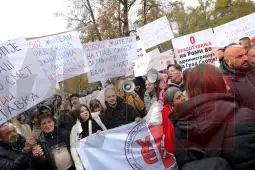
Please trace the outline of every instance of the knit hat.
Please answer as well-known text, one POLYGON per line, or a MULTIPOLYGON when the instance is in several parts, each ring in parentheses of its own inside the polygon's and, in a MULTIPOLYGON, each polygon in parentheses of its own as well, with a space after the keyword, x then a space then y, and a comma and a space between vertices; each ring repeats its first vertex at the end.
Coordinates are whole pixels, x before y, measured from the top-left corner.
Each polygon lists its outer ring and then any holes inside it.
POLYGON ((174 99, 175 95, 180 94, 182 93, 179 88, 175 87, 171 87, 167 89, 164 95, 164 104, 173 103, 174 101, 174 99))

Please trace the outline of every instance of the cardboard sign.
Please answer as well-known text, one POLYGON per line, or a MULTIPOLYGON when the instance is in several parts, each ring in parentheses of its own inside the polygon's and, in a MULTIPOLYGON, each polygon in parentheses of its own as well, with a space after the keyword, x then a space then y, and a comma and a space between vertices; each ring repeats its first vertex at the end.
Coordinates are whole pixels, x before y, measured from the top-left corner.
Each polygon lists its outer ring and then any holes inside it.
POLYGON ((138 29, 137 32, 140 38, 144 45, 145 49, 148 49, 157 45, 165 42, 174 38, 174 35, 171 29, 170 24, 166 16, 163 17, 148 24, 138 29))
POLYGON ((0 103, 0 124, 4 123, 13 117, 23 112, 33 106, 37 104, 49 96, 53 95, 53 88, 51 84, 40 67, 36 59, 29 47, 25 38, 21 38, 9 41, 0 45, 0 103))
POLYGON ((208 29, 206 30, 205 30, 187 35, 173 39, 172 41, 176 57, 178 63, 182 66, 183 70, 196 66, 199 64, 207 63, 214 64, 217 66, 219 65, 218 63, 218 59, 216 55, 216 51, 215 44, 214 36, 212 30, 213 29, 208 29))
POLYGON ((143 44, 141 40, 140 40, 138 41, 137 42, 137 58, 141 58, 147 55, 143 44))
POLYGON ((84 44, 84 50, 86 55, 86 59, 89 67, 88 77, 89 83, 95 82, 108 79, 125 75, 129 75, 133 74, 132 61, 137 58, 136 36, 131 37, 127 37, 115 39, 89 43, 84 44))
POLYGON ((229 44, 234 42, 238 43, 238 40, 241 38, 245 37, 249 37, 251 38, 255 36, 255 26, 254 28, 255 22, 255 13, 253 13, 251 14, 233 21, 227 23, 222 25, 215 28, 213 28, 215 34, 216 42, 217 47, 223 47, 229 45, 229 44))
POLYGON ((37 39, 33 39, 28 41, 29 46, 32 48, 33 52, 37 59, 40 66, 48 77, 52 84, 56 84, 58 82, 68 79, 72 77, 77 76, 88 71, 86 64, 84 60, 84 52, 77 31, 72 31, 74 32, 69 32, 50 36, 37 39))

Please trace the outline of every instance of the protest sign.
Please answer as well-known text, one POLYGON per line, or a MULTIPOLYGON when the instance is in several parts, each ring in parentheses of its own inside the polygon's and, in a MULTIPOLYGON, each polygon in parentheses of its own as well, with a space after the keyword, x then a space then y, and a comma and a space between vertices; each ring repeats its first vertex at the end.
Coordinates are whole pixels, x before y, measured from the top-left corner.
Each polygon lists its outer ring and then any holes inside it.
POLYGON ((214 36, 212 30, 213 29, 209 29, 205 30, 187 35, 173 39, 172 41, 176 57, 177 62, 182 66, 183 70, 205 63, 216 64, 214 65, 218 66, 218 59, 216 55, 216 51, 215 44, 214 36))
POLYGON ((137 40, 137 58, 140 58, 146 56, 146 52, 143 44, 140 39, 138 42, 137 40))
POLYGON ((167 51, 166 51, 162 53, 161 54, 162 57, 166 57, 167 59, 167 65, 176 63, 174 61, 174 51, 173 50, 169 50, 167 51))
POLYGON ((137 53, 136 40, 135 35, 131 37, 127 37, 96 42, 93 42, 84 44, 84 50, 86 55, 86 59, 89 67, 88 77, 89 83, 95 82, 108 79, 125 75, 129 75, 133 74, 132 61, 137 58, 137 53))
POLYGON ((144 119, 138 124, 134 123, 119 127, 111 130, 107 132, 96 135, 92 135, 82 140, 77 150, 79 154, 83 164, 86 170, 98 170, 102 169, 107 170, 113 170, 117 169, 126 170, 172 170, 175 168, 176 164, 175 160, 172 154, 166 152, 164 148, 162 140, 163 134, 163 126, 147 126, 144 119))
POLYGON ((29 40, 28 43, 37 59, 40 66, 48 77, 52 84, 56 84, 58 82, 68 79, 72 77, 77 76, 88 71, 84 59, 84 53, 82 45, 80 41, 78 33, 75 31, 71 32, 49 36, 37 39, 29 40))
POLYGON ((251 14, 246 16, 227 23, 222 25, 215 28, 213 28, 215 34, 216 42, 217 47, 221 48, 230 44, 231 43, 235 42, 238 43, 238 40, 241 38, 245 37, 249 37, 251 38, 255 36, 255 26, 254 28, 255 22, 255 13, 253 13, 251 14))
POLYGON ((148 53, 147 52, 147 56, 133 61, 134 73, 135 77, 137 77, 147 75, 148 70, 150 70, 152 68, 157 69, 155 70, 159 71, 163 70, 167 68, 167 62, 168 58, 165 56, 161 56, 161 55, 158 49, 156 49, 152 51, 148 53))
POLYGON ((9 41, 0 45, 0 103, 0 125, 7 121, 13 117, 26 110, 53 94, 53 88, 47 77, 45 76, 32 52, 29 49, 29 47, 25 38, 21 38, 9 41))
POLYGON ((170 24, 166 16, 163 17, 148 24, 136 30, 139 36, 141 41, 143 42, 145 49, 148 49, 157 45, 165 42, 174 38, 174 36, 170 26, 170 24))

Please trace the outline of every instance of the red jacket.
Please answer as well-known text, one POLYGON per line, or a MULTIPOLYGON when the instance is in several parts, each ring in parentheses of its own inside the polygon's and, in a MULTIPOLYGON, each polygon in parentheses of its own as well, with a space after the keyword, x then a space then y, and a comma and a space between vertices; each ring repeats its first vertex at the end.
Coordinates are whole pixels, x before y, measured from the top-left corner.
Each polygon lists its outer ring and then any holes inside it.
POLYGON ((165 149, 168 153, 172 153, 173 155, 174 151, 174 127, 172 123, 169 119, 168 117, 172 110, 172 106, 170 104, 166 104, 168 105, 165 105, 162 111, 163 127, 164 141, 164 145, 165 149))

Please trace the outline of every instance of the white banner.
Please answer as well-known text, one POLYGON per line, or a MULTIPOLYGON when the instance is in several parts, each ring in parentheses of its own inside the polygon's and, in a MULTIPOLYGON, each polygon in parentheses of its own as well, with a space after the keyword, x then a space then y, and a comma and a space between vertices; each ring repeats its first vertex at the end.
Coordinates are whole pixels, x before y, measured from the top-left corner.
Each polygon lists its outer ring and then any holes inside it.
POLYGON ((56 84, 58 82, 68 79, 72 77, 77 76, 88 71, 87 67, 84 61, 84 53, 82 45, 79 38, 79 34, 75 31, 71 32, 49 36, 37 39, 29 40, 28 42, 29 46, 33 49, 34 54, 37 58, 38 62, 43 69, 43 70, 48 77, 52 84, 56 84))
POLYGON ((208 29, 206 30, 205 30, 187 35, 173 39, 172 42, 174 49, 177 62, 182 66, 183 70, 205 63, 213 64, 217 66, 219 65, 218 59, 216 53, 216 46, 214 36, 212 30, 213 29, 208 29))
POLYGON ((87 62, 89 66, 90 71, 88 73, 88 79, 89 83, 95 82, 125 75, 129 75, 133 74, 132 61, 137 58, 137 54, 136 37, 132 36, 133 37, 127 37, 96 42, 88 43, 84 44, 84 48, 87 62))
POLYGON ((25 38, 21 38, 9 41, 0 45, 0 103, 0 124, 4 123, 13 117, 21 113, 50 96, 53 95, 53 89, 50 82, 40 67, 35 57, 29 47, 25 38))
POLYGON ((213 28, 215 35, 216 39, 217 47, 223 47, 229 45, 229 44, 234 42, 238 43, 239 38, 248 37, 253 38, 251 37, 255 36, 255 26, 254 28, 255 22, 255 13, 253 13, 251 14, 246 16, 227 23, 222 25, 215 28, 213 28))
POLYGON ((137 58, 141 58, 146 56, 146 52, 143 44, 141 40, 137 41, 137 58))
POLYGON ((163 17, 148 24, 136 30, 139 36, 141 41, 143 42, 145 49, 148 49, 155 46, 165 42, 174 38, 174 35, 171 29, 170 24, 166 16, 163 17))
POLYGON ((86 170, 102 170, 100 169, 109 170, 173 170, 176 166, 175 160, 172 154, 168 154, 164 149, 162 142, 163 130, 162 126, 152 126, 148 127, 144 120, 139 123, 140 124, 133 123, 111 130, 107 132, 96 135, 95 134, 84 139, 80 142, 80 146, 77 150, 84 165, 86 170))
POLYGON ((134 74, 136 78, 137 77, 147 75, 147 72, 152 68, 157 69, 155 70, 159 71, 163 70, 167 68, 167 63, 168 59, 166 56, 162 57, 158 49, 156 49, 148 53, 147 54, 146 56, 133 61, 134 74))

